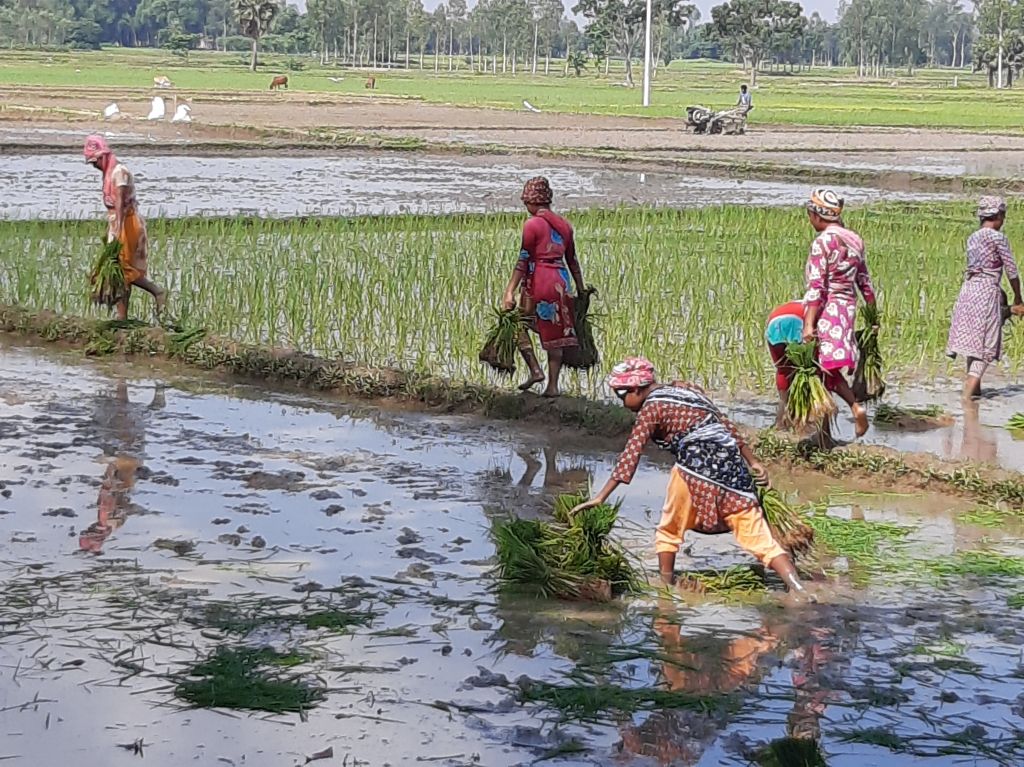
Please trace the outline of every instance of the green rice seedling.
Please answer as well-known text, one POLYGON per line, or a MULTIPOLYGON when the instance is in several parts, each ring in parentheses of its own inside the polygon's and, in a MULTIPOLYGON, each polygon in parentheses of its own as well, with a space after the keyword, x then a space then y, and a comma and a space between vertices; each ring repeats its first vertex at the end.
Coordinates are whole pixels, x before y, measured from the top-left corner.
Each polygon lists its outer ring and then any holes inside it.
POLYGON ((748 566, 738 565, 722 571, 688 571, 681 574, 678 579, 677 586, 680 590, 689 591, 701 594, 726 595, 750 594, 764 591, 765 583, 764 578, 748 566))
POLYGON ((827 763, 823 755, 818 741, 810 738, 799 738, 788 736, 772 741, 757 751, 754 757, 755 763, 761 767, 827 767, 827 763))
POLYGON ((808 517, 808 521, 815 531, 815 538, 825 550, 834 555, 845 557, 851 562, 871 572, 883 571, 894 566, 893 552, 900 548, 904 538, 911 532, 912 528, 886 523, 841 518, 822 513, 818 513, 808 517))
POLYGON ((857 401, 864 402, 880 399, 884 394, 886 386, 883 376, 883 363, 878 341, 878 329, 880 322, 879 312, 876 304, 866 304, 861 309, 859 314, 862 326, 854 332, 859 350, 859 357, 854 376, 852 387, 857 401))
POLYGON ((519 308, 509 309, 494 309, 494 323, 479 354, 479 359, 501 374, 512 375, 516 370, 515 360, 519 347, 519 339, 526 330, 526 324, 519 308))
POLYGON ((124 299, 127 294, 127 286, 119 258, 121 253, 122 245, 117 239, 110 242, 103 240, 101 250, 94 263, 89 280, 91 288, 91 299, 94 304, 111 309, 124 299))
POLYGON ((569 599, 607 599, 616 594, 639 591, 642 586, 642 578, 624 550, 608 538, 617 518, 620 507, 602 504, 571 516, 570 509, 587 499, 582 494, 556 498, 554 513, 556 522, 552 523, 514 518, 496 525, 493 534, 497 552, 499 580, 506 584, 515 584, 536 589, 542 596, 569 599))
POLYGON ((1007 597, 1007 606, 1013 609, 1024 609, 1024 592, 1013 594, 1007 597))
POLYGON ((786 355, 795 369, 788 393, 787 402, 787 414, 792 425, 798 429, 821 425, 834 418, 838 409, 832 397, 825 387, 817 360, 816 345, 812 342, 807 343, 794 343, 787 346, 786 355))
POLYGON ((1008 421, 1006 428, 1012 431, 1024 431, 1024 413, 1015 413, 1008 421))
POLYGON ((604 722, 620 722, 622 717, 645 711, 690 710, 706 714, 719 713, 735 710, 738 704, 734 696, 719 694, 702 695, 694 693, 650 687, 622 687, 613 684, 588 682, 584 679, 571 678, 574 683, 562 685, 539 682, 532 682, 523 686, 520 693, 520 700, 528 703, 536 703, 559 712, 563 721, 604 722))
POLYGON ((933 420, 942 417, 945 413, 942 407, 937 405, 907 407, 896 404, 883 403, 876 408, 875 419, 876 424, 895 425, 903 422, 925 420, 933 420))
POLYGON ((576 335, 579 345, 565 349, 563 353, 563 364, 569 368, 581 370, 588 370, 598 365, 600 360, 600 355, 594 337, 594 330, 590 308, 592 298, 598 293, 594 287, 587 287, 574 302, 574 322, 576 335))
POLYGON ((766 520, 776 541, 795 558, 810 551, 814 545, 814 530, 805 520, 804 515, 788 504, 778 491, 772 488, 758 488, 758 494, 766 520))
POLYGON ((175 689, 176 695, 196 707, 259 710, 277 713, 305 711, 313 707, 325 697, 321 689, 307 685, 294 676, 288 677, 264 667, 289 667, 303 661, 293 653, 278 653, 268 648, 231 648, 222 646, 210 657, 191 668, 175 689))

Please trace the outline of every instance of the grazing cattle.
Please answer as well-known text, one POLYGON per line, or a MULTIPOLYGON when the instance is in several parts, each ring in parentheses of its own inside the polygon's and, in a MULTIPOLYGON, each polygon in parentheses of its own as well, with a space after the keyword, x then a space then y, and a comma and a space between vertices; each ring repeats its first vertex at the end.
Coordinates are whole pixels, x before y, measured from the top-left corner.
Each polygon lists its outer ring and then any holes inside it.
POLYGON ((376 81, 375 77, 369 77, 365 84, 365 89, 375 89, 376 85, 376 81))
POLYGON ((272 79, 270 86, 270 90, 275 90, 281 88, 288 89, 288 76, 278 76, 272 79))

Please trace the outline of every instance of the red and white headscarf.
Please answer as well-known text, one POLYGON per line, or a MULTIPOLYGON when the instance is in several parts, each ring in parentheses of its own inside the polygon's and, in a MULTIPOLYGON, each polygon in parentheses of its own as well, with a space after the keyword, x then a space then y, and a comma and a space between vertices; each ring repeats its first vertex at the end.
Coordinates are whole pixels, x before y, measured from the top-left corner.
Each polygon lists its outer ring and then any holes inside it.
POLYGON ((104 137, 94 134, 87 137, 85 141, 83 153, 87 163, 93 163, 113 153, 104 137))
POLYGON ((656 380, 655 367, 650 361, 642 357, 631 357, 616 365, 612 370, 607 381, 610 388, 615 389, 639 389, 654 384, 656 380))

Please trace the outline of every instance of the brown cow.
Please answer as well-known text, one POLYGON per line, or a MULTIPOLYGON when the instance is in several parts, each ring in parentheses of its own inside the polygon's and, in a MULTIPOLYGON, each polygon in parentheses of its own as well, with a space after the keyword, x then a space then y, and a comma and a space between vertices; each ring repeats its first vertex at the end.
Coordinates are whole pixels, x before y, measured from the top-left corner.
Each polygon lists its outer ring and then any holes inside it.
POLYGON ((274 90, 280 88, 288 89, 288 76, 278 76, 274 77, 270 85, 270 90, 274 90))
POLYGON ((367 89, 375 89, 376 81, 375 77, 370 76, 367 80, 364 87, 367 89))

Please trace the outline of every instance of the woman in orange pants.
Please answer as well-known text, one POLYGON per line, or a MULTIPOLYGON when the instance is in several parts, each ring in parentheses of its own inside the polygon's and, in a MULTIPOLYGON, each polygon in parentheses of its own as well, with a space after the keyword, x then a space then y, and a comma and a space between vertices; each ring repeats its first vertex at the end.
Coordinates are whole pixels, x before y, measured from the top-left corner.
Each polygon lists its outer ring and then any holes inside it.
POLYGON ((115 156, 104 138, 98 135, 91 135, 86 140, 84 148, 84 159, 103 173, 103 197, 108 216, 108 243, 117 240, 121 242, 120 262, 127 287, 127 291, 122 301, 117 303, 117 318, 123 320, 127 319, 128 303, 132 286, 136 286, 151 294, 155 300, 157 317, 161 315, 166 299, 165 290, 148 279, 148 239, 145 221, 139 212, 133 175, 115 156))

